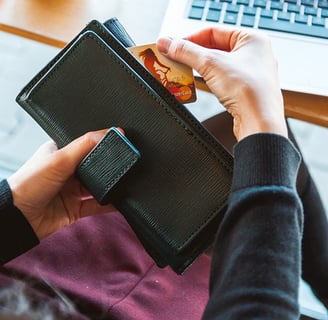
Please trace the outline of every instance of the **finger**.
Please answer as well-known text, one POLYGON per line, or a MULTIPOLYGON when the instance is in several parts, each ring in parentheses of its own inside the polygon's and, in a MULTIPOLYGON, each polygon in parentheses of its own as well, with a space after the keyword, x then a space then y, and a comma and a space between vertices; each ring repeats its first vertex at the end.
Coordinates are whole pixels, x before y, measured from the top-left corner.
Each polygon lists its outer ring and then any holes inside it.
MULTIPOLYGON (((100 141, 108 131, 108 129, 104 129, 96 131, 89 132, 71 142, 71 143, 56 152, 54 156, 54 167, 60 168, 62 177, 66 176, 67 177, 73 174, 80 163, 88 154, 100 141)), ((123 134, 125 134, 124 130, 119 127, 117 129, 123 134)))
POLYGON ((187 65, 197 70, 199 62, 199 58, 206 54, 207 49, 184 39, 160 38, 157 41, 157 47, 160 52, 169 58, 179 62, 187 65))
MULTIPOLYGON (((67 157, 67 160, 71 161, 72 165, 76 165, 80 163, 83 159, 100 141, 108 131, 108 129, 100 130, 86 133, 86 134, 76 139, 65 147, 61 149, 59 153, 61 153, 63 157, 67 157)), ((116 128, 124 135, 126 134, 123 129, 119 127, 116 128)))
POLYGON ((205 53, 204 48, 216 49, 229 52, 233 50, 241 39, 247 34, 242 31, 235 29, 236 30, 231 30, 220 28, 209 28, 200 31, 183 39, 174 39, 166 37, 157 39, 157 47, 160 52, 172 59, 188 65, 194 68, 201 55, 205 53))
POLYGON ((199 45, 208 48, 221 50, 230 52, 236 45, 236 44, 245 33, 240 30, 234 29, 216 28, 215 27, 204 29, 189 36, 186 39, 199 45))
POLYGON ((122 128, 118 127, 117 128, 124 136, 125 134, 125 132, 122 128))
POLYGON ((88 189, 87 190, 81 182, 80 185, 80 192, 81 198, 85 199, 92 198, 94 197, 90 194, 90 193, 88 189))
POLYGON ((71 143, 59 150, 55 155, 55 162, 56 162, 55 166, 59 168, 67 174, 65 175, 70 175, 74 173, 78 165, 86 156, 97 144, 104 136, 108 129, 98 130, 100 131, 89 132, 71 142, 71 143))
POLYGON ((104 214, 112 212, 117 212, 117 209, 112 205, 111 204, 103 206, 98 203, 95 199, 89 199, 81 202, 80 218, 89 216, 94 215, 104 214))

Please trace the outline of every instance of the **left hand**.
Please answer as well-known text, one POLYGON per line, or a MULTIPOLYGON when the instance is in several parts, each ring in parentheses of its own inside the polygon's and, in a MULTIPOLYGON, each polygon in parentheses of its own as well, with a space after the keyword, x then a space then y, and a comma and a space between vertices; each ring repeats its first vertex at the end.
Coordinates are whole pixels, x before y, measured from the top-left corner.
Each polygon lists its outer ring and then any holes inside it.
POLYGON ((103 137, 107 130, 100 130, 102 131, 90 132, 75 140, 63 148, 58 150, 54 142, 49 142, 42 145, 36 153, 16 172, 12 176, 7 179, 12 191, 14 204, 22 212, 29 222, 40 240, 41 239, 75 222, 79 219, 89 215, 105 213, 113 210, 113 206, 102 206, 97 203, 83 187, 79 181, 74 175, 77 167, 83 159, 103 137))

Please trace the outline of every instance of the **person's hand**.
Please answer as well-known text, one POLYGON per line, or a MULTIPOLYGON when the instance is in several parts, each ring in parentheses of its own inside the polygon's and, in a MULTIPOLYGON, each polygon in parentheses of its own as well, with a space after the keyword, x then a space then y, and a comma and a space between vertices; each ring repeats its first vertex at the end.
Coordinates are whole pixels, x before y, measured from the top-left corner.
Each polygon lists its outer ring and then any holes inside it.
POLYGON ((73 176, 78 165, 83 159, 101 139, 107 130, 90 132, 75 140, 63 148, 58 150, 54 142, 49 142, 42 145, 36 153, 16 172, 7 179, 13 195, 14 205, 23 213, 31 225, 38 237, 41 239, 75 222, 79 219, 88 215, 104 213, 114 209, 110 206, 100 206, 81 185, 81 183, 73 176))
POLYGON ((238 141, 251 134, 263 132, 277 133, 287 137, 287 130, 285 121, 282 96, 279 84, 276 64, 268 37, 260 33, 249 33, 239 30, 227 30, 217 27, 203 30, 184 39, 159 38, 157 42, 157 46, 160 52, 170 58, 194 68, 204 79, 207 85, 232 116, 234 120, 234 133, 238 141))

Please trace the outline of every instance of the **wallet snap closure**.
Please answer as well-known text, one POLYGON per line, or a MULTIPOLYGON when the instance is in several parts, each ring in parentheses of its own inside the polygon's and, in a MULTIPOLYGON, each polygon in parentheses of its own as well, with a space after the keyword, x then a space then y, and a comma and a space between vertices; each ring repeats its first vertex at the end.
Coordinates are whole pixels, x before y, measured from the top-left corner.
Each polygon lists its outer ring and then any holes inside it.
POLYGON ((100 204, 105 204, 107 200, 107 196, 109 192, 113 187, 132 167, 140 157, 140 153, 127 137, 122 134, 117 128, 113 127, 108 131, 103 138, 87 156, 83 159, 78 168, 78 176, 85 186, 100 204))

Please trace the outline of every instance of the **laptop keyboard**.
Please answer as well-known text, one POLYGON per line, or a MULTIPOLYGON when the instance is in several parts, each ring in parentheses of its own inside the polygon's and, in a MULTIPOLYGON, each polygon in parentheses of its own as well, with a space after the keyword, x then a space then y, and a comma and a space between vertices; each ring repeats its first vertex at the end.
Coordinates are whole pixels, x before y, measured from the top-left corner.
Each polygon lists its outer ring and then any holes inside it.
POLYGON ((192 19, 229 24, 240 26, 283 32, 321 38, 328 39, 328 0, 273 0, 269 1, 257 0, 191 0, 188 10, 188 18, 192 19))

